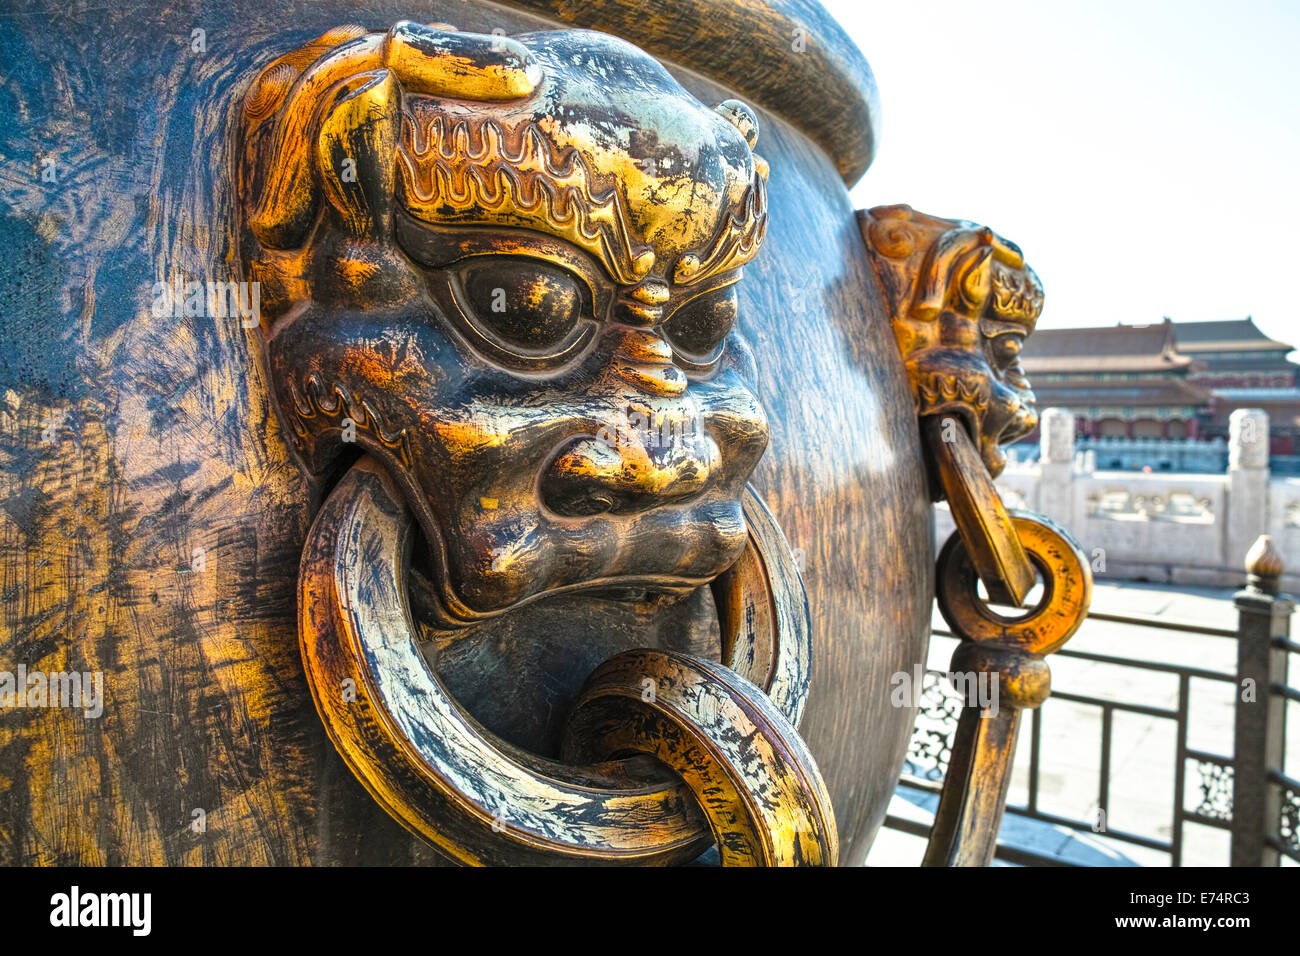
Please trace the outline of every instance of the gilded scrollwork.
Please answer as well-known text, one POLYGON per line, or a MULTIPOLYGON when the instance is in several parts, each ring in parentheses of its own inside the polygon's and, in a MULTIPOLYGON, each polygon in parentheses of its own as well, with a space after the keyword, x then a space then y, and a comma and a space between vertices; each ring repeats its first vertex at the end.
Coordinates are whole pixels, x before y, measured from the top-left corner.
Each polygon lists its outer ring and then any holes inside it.
POLYGON ((296 434, 305 439, 319 420, 327 420, 341 429, 352 428, 369 434, 371 438, 393 452, 404 465, 411 466, 409 437, 406 428, 394 431, 386 427, 379 413, 368 399, 356 397, 342 385, 327 386, 319 374, 314 374, 306 381, 304 389, 298 389, 291 381, 288 385, 292 400, 293 419, 292 423, 296 434))

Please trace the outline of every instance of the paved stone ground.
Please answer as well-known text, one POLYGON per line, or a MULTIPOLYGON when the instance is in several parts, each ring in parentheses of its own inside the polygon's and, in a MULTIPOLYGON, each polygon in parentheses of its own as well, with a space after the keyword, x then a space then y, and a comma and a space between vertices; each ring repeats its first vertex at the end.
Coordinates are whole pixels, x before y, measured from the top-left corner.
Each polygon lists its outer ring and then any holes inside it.
MULTIPOLYGON (((1167 842, 1172 835, 1175 729, 1172 719, 1115 713, 1113 733, 1109 826, 1167 842)), ((1100 708, 1052 699, 1043 710, 1039 809, 1078 820, 1094 820, 1098 803, 1101 730, 1100 708)), ((1067 647, 1109 655, 1177 664, 1233 673, 1237 654, 1234 640, 1095 621, 1088 621, 1067 647)), ((1237 626, 1231 590, 1110 581, 1096 587, 1092 609, 1118 614, 1136 614, 1228 628, 1237 626)), ((1006 814, 999 840, 1071 863, 1108 866, 1168 866, 1169 855, 1105 837, 1006 814)), ((1053 690, 1168 708, 1178 705, 1176 676, 1076 660, 1052 658, 1053 690)), ((1192 683, 1188 747, 1231 756, 1233 752, 1234 685, 1195 679, 1192 683)), ((1224 866, 1228 862, 1228 832, 1196 824, 1184 824, 1184 865, 1224 866)), ((922 839, 882 827, 867 862, 873 866, 918 866, 925 848, 922 839)), ((890 813, 930 825, 938 797, 906 787, 893 797, 890 813)), ((1022 805, 1027 799, 1029 732, 1025 723, 1015 764, 1009 803, 1022 805)), ((1300 707, 1289 705, 1286 773, 1300 776, 1300 707)), ((945 638, 933 638, 928 666, 946 672, 955 641, 945 638)), ((1184 804, 1191 810, 1201 801, 1194 764, 1189 763, 1184 804)), ((1294 656, 1289 684, 1300 683, 1294 656)), ((1292 634, 1300 633, 1300 621, 1295 621, 1292 634)), ((935 626, 944 626, 936 611, 935 626)))

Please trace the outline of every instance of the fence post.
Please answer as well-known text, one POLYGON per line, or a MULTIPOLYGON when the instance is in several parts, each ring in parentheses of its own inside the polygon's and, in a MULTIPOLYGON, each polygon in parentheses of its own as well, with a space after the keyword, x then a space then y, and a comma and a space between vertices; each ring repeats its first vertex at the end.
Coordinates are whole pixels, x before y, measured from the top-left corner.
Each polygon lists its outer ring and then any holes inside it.
POLYGON ((1234 596, 1239 615, 1237 679, 1231 844, 1231 866, 1277 866, 1280 854, 1267 840, 1278 831, 1281 793, 1268 779, 1270 771, 1283 765, 1284 698, 1271 692, 1274 685, 1285 683, 1286 651, 1274 646, 1274 638, 1288 637, 1293 603, 1288 597, 1278 595, 1284 565, 1269 536, 1261 534, 1246 556, 1247 588, 1234 596))

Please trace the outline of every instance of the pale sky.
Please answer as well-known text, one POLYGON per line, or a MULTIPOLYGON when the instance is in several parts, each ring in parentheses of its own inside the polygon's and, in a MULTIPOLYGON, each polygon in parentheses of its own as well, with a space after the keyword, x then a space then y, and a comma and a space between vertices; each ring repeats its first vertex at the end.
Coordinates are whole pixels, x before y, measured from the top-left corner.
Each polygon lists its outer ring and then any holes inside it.
POLYGON ((880 89, 884 126, 875 161, 851 194, 859 207, 904 201, 931 214, 976 220, 1021 245, 1047 290, 1041 328, 1074 326, 1238 318, 1250 314, 1269 335, 1300 346, 1300 2, 1277 0, 1131 0, 979 0, 823 0, 867 56, 880 89))

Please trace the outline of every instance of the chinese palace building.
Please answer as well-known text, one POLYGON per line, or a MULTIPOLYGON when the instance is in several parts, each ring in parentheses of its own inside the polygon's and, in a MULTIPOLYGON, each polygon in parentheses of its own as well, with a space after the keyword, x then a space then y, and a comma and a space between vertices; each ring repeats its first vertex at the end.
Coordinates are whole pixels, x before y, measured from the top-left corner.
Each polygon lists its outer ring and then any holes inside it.
MULTIPOLYGON (((1062 407, 1073 411, 1082 445, 1119 450, 1131 441, 1153 450, 1168 443, 1202 443, 1227 437, 1229 416, 1237 407, 1262 408, 1269 414, 1272 456, 1293 456, 1300 450, 1300 367, 1286 358, 1293 346, 1269 338, 1249 319, 1176 324, 1167 318, 1160 324, 1038 330, 1027 342, 1022 360, 1041 408, 1062 407)), ((1113 467, 1142 467, 1132 461, 1115 461, 1113 467)), ((1171 467, 1168 455, 1153 467, 1171 467)))

